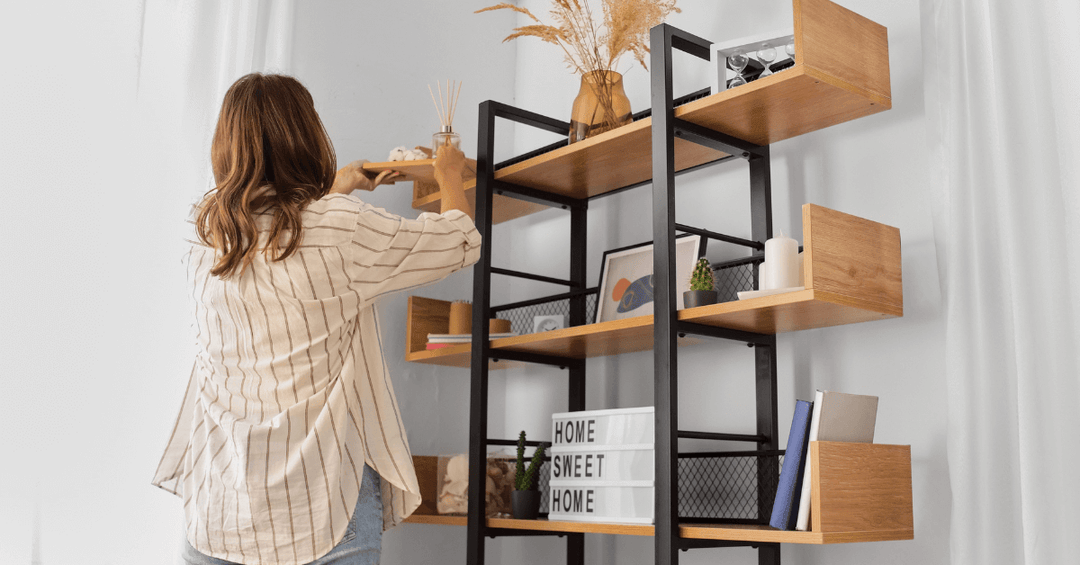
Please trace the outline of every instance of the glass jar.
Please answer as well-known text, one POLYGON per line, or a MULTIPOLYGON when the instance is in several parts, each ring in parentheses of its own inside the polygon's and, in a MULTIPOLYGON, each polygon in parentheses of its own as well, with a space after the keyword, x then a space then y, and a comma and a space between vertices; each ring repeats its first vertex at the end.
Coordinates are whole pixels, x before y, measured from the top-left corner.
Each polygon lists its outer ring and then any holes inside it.
POLYGON ((460 140, 460 136, 452 130, 452 126, 442 126, 439 132, 434 134, 432 140, 432 158, 436 158, 438 149, 443 146, 450 145, 461 151, 460 140))

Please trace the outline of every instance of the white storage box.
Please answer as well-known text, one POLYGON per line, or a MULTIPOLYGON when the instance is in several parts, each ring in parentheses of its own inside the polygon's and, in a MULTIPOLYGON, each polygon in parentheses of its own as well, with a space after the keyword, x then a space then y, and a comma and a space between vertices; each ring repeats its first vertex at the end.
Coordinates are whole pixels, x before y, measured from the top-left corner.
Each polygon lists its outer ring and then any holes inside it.
POLYGON ((581 445, 603 445, 654 444, 654 407, 646 407, 570 412, 553 414, 552 448, 581 445))
POLYGON ((550 452, 550 477, 551 481, 568 480, 576 480, 588 482, 605 481, 652 481, 654 477, 654 454, 653 443, 647 444, 613 445, 582 445, 551 447, 550 452))
POLYGON ((549 513, 548 520, 649 524, 653 523, 654 485, 653 481, 602 481, 552 480, 550 484, 549 513))

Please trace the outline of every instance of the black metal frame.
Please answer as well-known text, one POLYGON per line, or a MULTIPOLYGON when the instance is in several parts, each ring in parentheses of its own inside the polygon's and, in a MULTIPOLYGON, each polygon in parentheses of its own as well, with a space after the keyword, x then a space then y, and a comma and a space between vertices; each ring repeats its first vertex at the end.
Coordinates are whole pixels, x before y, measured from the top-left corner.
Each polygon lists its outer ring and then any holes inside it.
MULTIPOLYGON (((770 158, 769 146, 760 146, 675 118, 673 109, 679 101, 702 97, 703 90, 677 100, 672 95, 672 51, 677 49, 708 61, 712 43, 663 23, 651 30, 652 108, 636 114, 636 119, 652 115, 652 179, 592 197, 598 198, 651 183, 653 196, 654 293, 655 515, 655 563, 677 565, 680 551, 702 548, 749 546, 759 549, 759 565, 780 565, 779 545, 680 538, 678 530, 678 438, 750 442, 761 452, 778 450, 776 355, 775 336, 713 327, 678 321, 676 312, 675 241, 679 231, 761 251, 772 232, 770 158), (756 434, 732 434, 678 430, 677 338, 687 333, 745 342, 755 348, 756 434), (737 158, 749 162, 752 239, 743 239, 681 224, 675 222, 674 180, 677 175, 737 158), (727 156, 676 173, 674 162, 674 137, 726 152, 727 156)), ((570 279, 566 280, 492 267, 491 245, 483 245, 473 278, 473 329, 471 357, 469 479, 474 486, 486 483, 487 446, 513 443, 508 440, 487 437, 489 360, 501 359, 544 364, 568 370, 570 412, 585 409, 585 360, 490 349, 488 321, 495 312, 554 299, 570 299, 570 327, 586 323, 586 295, 596 289, 586 288, 586 263, 587 215, 589 198, 577 199, 494 180, 494 120, 502 118, 565 136, 570 124, 503 104, 486 100, 479 108, 476 193, 476 226, 486 242, 492 237, 492 197, 496 194, 568 210, 571 215, 570 279), (570 287, 564 294, 494 307, 490 304, 492 274, 530 279, 570 287)), ((555 535, 567 538, 567 565, 584 565, 584 534, 490 528, 486 527, 484 489, 469 489, 467 564, 483 565, 487 536, 555 535)), ((774 484, 778 474, 778 459, 765 457, 758 465, 758 501, 764 500, 763 485, 774 484)), ((516 159, 563 146, 561 141, 516 159)), ((766 520, 772 509, 760 507, 757 513, 766 520)))

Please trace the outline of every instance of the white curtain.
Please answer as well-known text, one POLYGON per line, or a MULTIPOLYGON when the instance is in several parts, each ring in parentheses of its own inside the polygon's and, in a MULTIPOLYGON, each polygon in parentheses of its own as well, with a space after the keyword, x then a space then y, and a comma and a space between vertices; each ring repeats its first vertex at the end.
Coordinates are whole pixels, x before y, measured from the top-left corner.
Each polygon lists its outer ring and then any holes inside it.
POLYGON ((254 71, 288 73, 291 66, 295 0, 240 0, 225 2, 214 0, 198 0, 182 2, 151 3, 145 7, 140 49, 138 96, 141 122, 151 156, 173 156, 168 162, 177 167, 175 180, 182 191, 207 190, 209 181, 209 146, 221 101, 228 87, 239 77, 254 71), (164 128, 174 128, 166 136, 164 128))
POLYGON ((0 400, 0 563, 176 563, 183 532, 180 501, 149 484, 181 399, 191 361, 187 295, 181 262, 189 208, 210 185, 209 143, 222 96, 232 80, 251 70, 290 70, 294 0, 78 1, 5 2, 0 21, 0 44, 5 70, 0 96, 0 183, 4 200, 0 236, 0 400))
POLYGON ((1076 563, 1080 556, 1080 400, 1080 94, 1080 1, 1003 2, 999 0, 922 0, 927 115, 936 176, 935 232, 945 304, 948 405, 948 454, 952 495, 951 553, 954 564, 1043 564, 1076 563))

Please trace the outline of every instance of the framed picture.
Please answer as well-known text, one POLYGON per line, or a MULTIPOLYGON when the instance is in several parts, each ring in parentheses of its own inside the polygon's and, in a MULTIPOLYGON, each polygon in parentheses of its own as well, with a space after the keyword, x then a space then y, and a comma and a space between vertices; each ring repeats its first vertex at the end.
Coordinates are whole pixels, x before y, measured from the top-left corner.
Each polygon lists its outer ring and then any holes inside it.
MULTIPOLYGON (((653 242, 644 243, 605 252, 602 260, 596 316, 594 323, 652 314, 654 302, 653 287, 653 242)), ((705 248, 700 235, 685 234, 676 237, 676 284, 683 285, 690 277, 697 259, 705 254, 705 248)), ((678 310, 683 308, 682 293, 679 286, 675 293, 678 310)))

